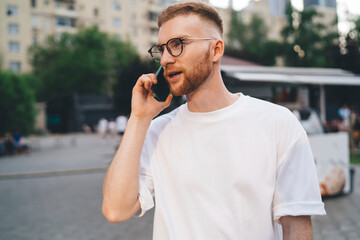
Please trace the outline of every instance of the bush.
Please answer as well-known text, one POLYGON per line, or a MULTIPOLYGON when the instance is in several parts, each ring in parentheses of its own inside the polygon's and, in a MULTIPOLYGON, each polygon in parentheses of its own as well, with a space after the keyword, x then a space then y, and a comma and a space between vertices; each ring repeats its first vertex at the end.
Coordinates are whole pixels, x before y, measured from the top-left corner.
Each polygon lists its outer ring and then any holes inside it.
POLYGON ((33 130, 36 112, 35 109, 35 98, 34 94, 27 81, 26 80, 30 77, 8 72, 0 72, 0 136, 7 132, 14 132, 16 129, 25 134, 29 134, 33 130))

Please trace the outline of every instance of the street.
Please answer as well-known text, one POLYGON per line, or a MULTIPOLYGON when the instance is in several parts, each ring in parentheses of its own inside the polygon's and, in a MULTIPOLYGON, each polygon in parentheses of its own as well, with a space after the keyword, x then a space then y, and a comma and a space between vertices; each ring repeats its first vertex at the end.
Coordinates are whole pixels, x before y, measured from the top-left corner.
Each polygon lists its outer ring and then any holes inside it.
MULTIPOLYGON (((0 157, 0 240, 90 240, 111 239, 147 240, 152 238, 152 225, 153 211, 148 212, 144 217, 140 218, 135 217, 125 223, 111 224, 101 214, 102 194, 102 182, 105 176, 106 168, 110 162, 115 151, 117 139, 101 141, 96 135, 87 135, 79 134, 32 139, 33 150, 30 154, 0 157)), ((313 217, 314 239, 339 240, 360 239, 360 167, 357 166, 355 176, 355 191, 348 196, 325 200, 327 217, 313 217)))

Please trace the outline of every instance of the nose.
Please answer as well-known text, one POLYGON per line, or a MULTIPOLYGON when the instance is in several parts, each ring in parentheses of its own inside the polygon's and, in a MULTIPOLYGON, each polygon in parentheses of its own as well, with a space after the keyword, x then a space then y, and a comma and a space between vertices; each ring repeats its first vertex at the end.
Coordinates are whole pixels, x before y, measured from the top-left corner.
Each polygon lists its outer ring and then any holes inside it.
POLYGON ((175 62, 175 57, 172 56, 168 51, 166 47, 165 46, 164 51, 162 55, 160 60, 160 64, 163 66, 166 66, 167 65, 175 62))

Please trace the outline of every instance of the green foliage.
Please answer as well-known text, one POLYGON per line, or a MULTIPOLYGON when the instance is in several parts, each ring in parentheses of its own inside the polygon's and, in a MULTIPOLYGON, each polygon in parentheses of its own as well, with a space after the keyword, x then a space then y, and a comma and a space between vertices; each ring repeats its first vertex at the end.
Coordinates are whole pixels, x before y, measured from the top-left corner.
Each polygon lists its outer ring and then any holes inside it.
MULTIPOLYGON (((226 49, 226 54, 242 58, 265 65, 275 65, 277 56, 282 56, 286 65, 290 66, 307 67, 340 67, 354 71, 355 65, 359 66, 359 61, 355 59, 354 53, 356 48, 359 49, 358 45, 353 41, 349 41, 349 54, 347 57, 353 61, 344 60, 344 56, 340 56, 339 41, 339 33, 336 31, 338 19, 336 17, 332 23, 326 26, 322 23, 323 15, 312 8, 306 9, 303 11, 297 11, 289 4, 286 10, 286 23, 281 33, 283 38, 283 42, 271 41, 267 39, 268 30, 265 23, 260 16, 254 15, 248 24, 244 23, 238 13, 234 12, 232 14, 231 25, 229 35, 229 46, 231 47, 226 49), (356 61, 356 65, 351 63, 356 61)), ((360 36, 360 21, 358 19, 358 31, 355 26, 351 36, 360 36)))
POLYGON ((25 134, 30 133, 33 129, 36 111, 35 110, 35 97, 33 92, 29 86, 27 80, 32 77, 28 75, 24 76, 17 74, 6 72, 0 72, 0 111, 1 115, 0 120, 0 136, 6 132, 14 132, 16 129, 25 134))
POLYGON ((229 42, 229 46, 234 49, 242 48, 241 47, 243 38, 242 40, 242 37, 243 35, 246 31, 246 26, 241 17, 239 17, 236 11, 232 11, 231 15, 230 30, 228 34, 229 42))
POLYGON ((360 154, 358 153, 354 154, 356 155, 350 155, 350 163, 353 164, 360 164, 360 154))
POLYGON ((132 58, 136 57, 136 53, 129 43, 120 42, 109 37, 106 33, 100 32, 98 28, 94 27, 79 29, 78 33, 74 34, 64 33, 59 41, 53 36, 49 37, 44 45, 35 46, 30 49, 31 61, 35 75, 39 77, 40 81, 37 85, 38 89, 38 99, 47 99, 52 96, 57 95, 73 93, 88 94, 108 94, 114 82, 118 71, 127 67, 132 58))
POLYGON ((335 19, 332 26, 326 26, 322 24, 320 19, 324 16, 318 12, 313 8, 308 8, 301 12, 295 10, 289 5, 286 11, 286 17, 287 23, 282 31, 282 35, 284 39, 282 46, 282 52, 287 66, 312 67, 334 67, 333 58, 326 58, 334 53, 328 51, 335 50, 332 48, 335 44, 340 35, 336 32, 325 31, 327 27, 329 29, 333 28, 336 29, 337 19, 335 19))
POLYGON ((235 11, 232 11, 231 25, 228 37, 229 37, 230 48, 226 50, 226 54, 238 57, 266 65, 273 65, 276 63, 275 59, 278 54, 280 44, 274 41, 267 40, 268 29, 264 21, 261 17, 257 15, 253 15, 251 20, 249 24, 245 24, 235 11))
POLYGON ((360 20, 360 16, 358 16, 354 19, 352 19, 354 24, 353 28, 350 31, 346 36, 345 42, 346 41, 345 53, 337 56, 337 63, 341 68, 352 71, 355 73, 360 74, 360 20))

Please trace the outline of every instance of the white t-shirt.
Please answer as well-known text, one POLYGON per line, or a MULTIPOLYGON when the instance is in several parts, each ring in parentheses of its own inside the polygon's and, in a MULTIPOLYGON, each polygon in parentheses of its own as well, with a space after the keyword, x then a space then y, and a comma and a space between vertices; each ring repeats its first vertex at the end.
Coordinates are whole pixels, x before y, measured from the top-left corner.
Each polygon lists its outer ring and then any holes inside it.
POLYGON ((115 121, 110 121, 108 124, 108 128, 110 132, 116 132, 116 128, 117 128, 115 121))
POLYGON ((105 132, 107 130, 108 126, 108 121, 105 119, 100 119, 98 125, 98 131, 101 132, 105 132))
POLYGON ((325 211, 321 198, 314 161, 306 133, 292 113, 286 108, 241 94, 239 99, 230 106, 213 112, 203 113, 194 113, 189 111, 186 104, 173 111, 154 120, 148 130, 141 158, 139 199, 141 204, 141 215, 154 206, 153 195, 156 202, 153 238, 157 240, 189 239, 193 240, 216 239, 248 239, 255 240, 282 239, 281 225, 276 221, 283 215, 324 215, 325 211))
POLYGON ((127 124, 127 117, 125 116, 118 116, 116 119, 116 123, 117 131, 120 132, 124 132, 127 124))

